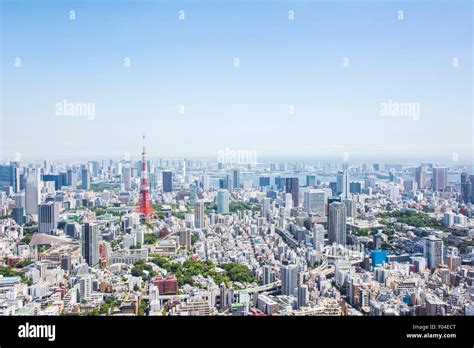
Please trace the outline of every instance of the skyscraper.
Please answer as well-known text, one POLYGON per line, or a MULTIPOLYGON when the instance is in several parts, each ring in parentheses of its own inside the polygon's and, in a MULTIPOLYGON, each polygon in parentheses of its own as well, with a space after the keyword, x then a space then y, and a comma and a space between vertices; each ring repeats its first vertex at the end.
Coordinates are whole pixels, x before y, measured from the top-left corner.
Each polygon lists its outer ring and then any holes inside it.
POLYGON ((347 217, 356 217, 356 203, 354 200, 350 199, 343 199, 342 201, 346 207, 346 213, 347 217))
POLYGON ((24 224, 25 222, 25 197, 24 193, 16 193, 15 196, 15 202, 14 207, 12 210, 12 216, 15 221, 19 224, 24 224))
POLYGON ((339 202, 334 202, 329 205, 328 228, 328 234, 329 244, 337 243, 346 246, 346 206, 339 202))
POLYGON ((469 175, 469 177, 471 184, 471 203, 473 203, 474 205, 474 175, 469 175))
POLYGON ((87 168, 83 168, 81 174, 82 172, 82 182, 81 186, 83 190, 90 190, 90 176, 89 171, 87 168))
POLYGON ((82 255, 89 266, 93 267, 98 264, 99 260, 99 225, 95 223, 84 223, 82 231, 82 255))
POLYGON ((66 172, 67 177, 66 184, 67 186, 71 186, 74 189, 76 189, 76 187, 73 187, 73 176, 74 172, 73 169, 69 168, 68 168, 66 172))
POLYGON ((21 191, 20 178, 20 169, 19 164, 18 162, 14 162, 12 165, 12 175, 13 173, 12 182, 13 192, 18 193, 21 191))
POLYGON ((201 180, 202 184, 202 188, 204 191, 208 191, 209 189, 209 177, 206 172, 205 170, 204 173, 203 172, 201 180))
POLYGON ((224 213, 228 213, 229 211, 229 191, 227 190, 222 189, 218 191, 217 200, 217 205, 218 213, 222 214, 224 213))
POLYGON ((80 278, 79 282, 79 286, 80 298, 81 301, 90 299, 92 294, 92 278, 89 276, 85 276, 80 278))
POLYGON ((433 191, 443 191, 446 189, 447 185, 447 178, 448 168, 446 167, 433 167, 433 191))
POLYGON ((35 169, 28 171, 26 178, 25 189, 25 208, 26 214, 38 214, 38 205, 40 201, 40 177, 39 172, 35 169))
POLYGON ((196 204, 197 196, 197 186, 194 182, 190 184, 189 189, 189 202, 191 206, 194 206, 196 204))
POLYGON ((287 193, 291 193, 292 197, 293 204, 294 208, 299 206, 299 179, 295 177, 293 178, 286 178, 286 191, 287 193))
POLYGON ((467 203, 471 202, 472 190, 472 184, 470 180, 469 174, 465 172, 464 172, 462 173, 461 174, 461 179, 460 186, 461 184, 460 191, 460 201, 467 204, 467 203))
POLYGON ((273 282, 272 275, 273 275, 272 266, 268 264, 265 264, 263 267, 263 275, 262 279, 264 286, 273 282))
POLYGON ((240 187, 240 171, 239 169, 235 169, 233 170, 232 171, 232 182, 233 186, 232 189, 236 189, 240 187))
POLYGON ((323 225, 317 224, 313 226, 313 246, 314 250, 321 251, 323 250, 324 246, 324 239, 325 231, 323 225))
POLYGON ((172 171, 163 171, 162 174, 162 188, 164 193, 168 193, 172 192, 172 171))
POLYGON ((295 264, 290 264, 287 262, 283 262, 280 272, 281 284, 281 293, 284 295, 288 295, 297 296, 298 282, 298 277, 299 267, 295 264))
POLYGON ((323 190, 310 190, 304 192, 304 210, 309 214, 314 214, 320 216, 325 216, 325 194, 323 190))
POLYGON ((439 264, 443 264, 444 259, 443 254, 444 254, 443 249, 443 240, 431 235, 425 239, 424 250, 424 257, 427 258, 429 268, 434 269, 439 264))
POLYGON ((415 171, 415 180, 417 184, 418 189, 422 190, 422 189, 426 188, 426 170, 424 166, 419 166, 421 167, 417 167, 415 171))
POLYGON ((270 186, 270 177, 259 177, 259 186, 263 187, 268 186, 270 186))
POLYGON ((204 226, 204 202, 200 201, 197 201, 195 205, 194 220, 194 224, 195 228, 203 228, 204 226))
POLYGON ((341 195, 343 199, 351 198, 349 197, 351 196, 349 191, 350 189, 349 174, 347 169, 338 172, 337 177, 337 194, 341 195))
POLYGON ((297 300, 298 298, 298 308, 304 307, 308 305, 309 298, 309 294, 308 287, 306 284, 303 284, 298 287, 297 300))
POLYGON ((0 165, 0 189, 5 190, 8 186, 12 187, 14 193, 18 193, 20 190, 20 176, 18 164, 15 162, 8 165, 0 165))
POLYGON ((316 176, 314 175, 307 175, 306 178, 306 186, 307 186, 310 187, 308 186, 314 187, 316 184, 316 176))
POLYGON ((124 185, 125 190, 127 191, 131 190, 131 169, 129 165, 127 163, 122 169, 122 182, 124 185))
POLYGON ((38 210, 38 233, 50 233, 57 228, 59 220, 59 203, 51 201, 49 201, 39 205, 38 210))

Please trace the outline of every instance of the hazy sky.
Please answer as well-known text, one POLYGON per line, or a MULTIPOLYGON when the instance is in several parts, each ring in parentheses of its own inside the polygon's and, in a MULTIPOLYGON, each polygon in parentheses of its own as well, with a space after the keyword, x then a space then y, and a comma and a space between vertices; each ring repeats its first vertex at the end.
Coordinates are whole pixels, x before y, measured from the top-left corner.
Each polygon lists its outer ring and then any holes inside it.
POLYGON ((224 148, 257 151, 259 156, 341 156, 345 152, 354 157, 373 156, 412 156, 450 160, 455 152, 462 163, 472 161, 473 148, 472 93, 472 5, 471 1, 349 1, 77 1, 8 1, 2 0, 2 105, 1 132, 2 158, 10 158, 19 152, 23 158, 64 157, 122 157, 125 152, 137 157, 141 150, 141 133, 146 130, 150 156, 212 156, 224 148), (94 103, 95 115, 57 115, 57 104, 65 101, 72 103, 94 103), (407 115, 396 116, 396 102, 400 106, 412 106, 407 115), (185 21, 179 18, 179 10, 185 11, 185 21), (289 10, 294 11, 294 20, 289 20, 289 10), (387 115, 380 111, 391 104, 387 115), (71 10, 75 11, 75 20, 70 20, 71 10), (234 67, 236 57, 241 66, 234 67), (124 66, 128 57, 131 66, 124 66))

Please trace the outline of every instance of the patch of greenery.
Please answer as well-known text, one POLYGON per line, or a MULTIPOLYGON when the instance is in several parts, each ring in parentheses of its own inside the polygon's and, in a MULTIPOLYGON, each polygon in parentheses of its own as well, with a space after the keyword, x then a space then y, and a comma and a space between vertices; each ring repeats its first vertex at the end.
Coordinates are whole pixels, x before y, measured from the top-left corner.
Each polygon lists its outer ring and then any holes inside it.
POLYGON ((251 283, 255 281, 255 278, 250 269, 246 266, 242 264, 233 262, 233 263, 220 264, 219 267, 225 270, 228 276, 232 281, 246 284, 247 283, 251 283))
POLYGON ((40 245, 38 249, 38 252, 41 253, 45 252, 46 251, 51 248, 51 245, 47 244, 43 245, 40 245))
POLYGON ((195 260, 189 259, 183 262, 183 264, 170 262, 167 258, 161 257, 157 257, 150 260, 168 272, 175 275, 178 281, 179 286, 186 284, 194 285, 193 276, 200 275, 204 277, 211 276, 217 285, 218 284, 224 283, 228 285, 230 281, 236 281, 244 284, 254 282, 255 278, 249 268, 244 265, 237 263, 230 263, 217 265, 209 260, 195 260), (212 269, 217 266, 225 271, 219 273, 212 269))
POLYGON ((157 232, 153 232, 151 233, 144 233, 144 244, 147 245, 151 245, 156 243, 158 239, 159 235, 157 232))
POLYGON ((474 242, 473 240, 469 240, 467 241, 462 241, 459 245, 458 247, 461 253, 462 254, 466 253, 469 246, 474 246, 474 242))
POLYGON ((149 301, 146 299, 142 299, 141 302, 140 307, 138 311, 138 316, 143 316, 147 314, 148 312, 148 305, 149 301))
POLYGON ((391 212, 386 212, 382 213, 377 216, 383 220, 389 217, 396 218, 397 222, 407 224, 407 225, 419 228, 422 227, 427 227, 443 231, 451 231, 444 226, 442 222, 431 218, 427 213, 419 211, 415 212, 407 212, 393 211, 391 212))
POLYGON ((204 210, 206 215, 217 211, 217 204, 209 202, 205 202, 207 203, 204 203, 204 210))
POLYGON ((25 235, 21 240, 21 243, 24 243, 29 244, 31 242, 32 236, 31 234, 27 234, 29 235, 25 235))
POLYGON ((18 265, 16 264, 12 265, 10 265, 5 267, 1 266, 0 267, 0 275, 4 276, 5 277, 19 277, 21 278, 21 282, 27 284, 28 286, 32 285, 32 281, 27 279, 24 272, 16 267, 18 265))
POLYGON ((232 213, 236 213, 240 211, 251 210, 252 210, 252 205, 248 203, 242 202, 236 201, 238 202, 232 201, 229 205, 229 212, 232 213))
POLYGON ((153 270, 151 265, 146 264, 144 260, 141 260, 136 262, 132 268, 131 272, 133 276, 137 277, 141 276, 143 280, 147 280, 147 276, 142 272, 145 270, 149 272, 149 277, 153 277, 157 275, 157 273, 153 270))
POLYGON ((92 191, 97 192, 102 192, 105 190, 114 190, 120 188, 120 184, 118 183, 104 182, 100 182, 102 183, 91 183, 90 188, 92 191))

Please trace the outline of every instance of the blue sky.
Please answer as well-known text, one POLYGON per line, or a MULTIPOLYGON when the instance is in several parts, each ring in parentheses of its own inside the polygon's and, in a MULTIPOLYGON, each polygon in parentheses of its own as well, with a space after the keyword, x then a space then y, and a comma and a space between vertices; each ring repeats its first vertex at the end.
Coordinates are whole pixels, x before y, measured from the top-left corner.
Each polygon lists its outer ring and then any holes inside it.
POLYGON ((473 146, 472 103, 472 2, 464 1, 217 1, 4 1, 2 5, 2 157, 8 158, 18 151, 23 158, 62 157, 121 157, 126 152, 139 155, 142 131, 146 130, 150 156, 212 156, 222 149, 255 150, 260 157, 281 155, 310 157, 341 156, 345 152, 354 157, 375 156, 386 157, 395 156, 450 160, 455 152, 462 163, 472 161, 473 146), (55 105, 61 101, 95 103, 95 118, 56 116, 55 105), (420 117, 380 116, 380 104, 389 101, 419 103, 420 117), (185 11, 186 19, 182 22, 178 17, 180 9, 185 11), (288 10, 294 10, 295 20, 288 20, 288 10), (233 67, 233 58, 240 58, 240 67, 233 67), (76 20, 69 20, 70 10, 75 10, 76 20), (452 67, 452 58, 458 58, 459 67, 452 67), (404 12, 404 20, 397 19, 399 9, 404 12), (124 58, 130 58, 130 67, 124 67, 124 58), (16 57, 21 58, 21 67, 15 67, 16 57), (348 57, 349 67, 343 67, 343 60, 348 57), (184 115, 179 112, 180 105, 184 105, 184 115))

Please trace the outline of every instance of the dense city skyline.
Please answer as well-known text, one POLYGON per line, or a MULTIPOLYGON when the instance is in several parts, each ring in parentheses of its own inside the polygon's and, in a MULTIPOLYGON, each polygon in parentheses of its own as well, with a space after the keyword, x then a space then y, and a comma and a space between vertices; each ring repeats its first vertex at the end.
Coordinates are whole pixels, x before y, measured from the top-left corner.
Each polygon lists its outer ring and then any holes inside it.
MULTIPOLYGON (((267 344, 269 336, 289 338, 306 335, 316 344, 323 335, 340 344, 340 332, 350 340, 391 341, 392 337, 439 339, 452 344, 464 324, 431 326, 429 319, 416 319, 419 326, 397 319, 407 332, 397 333, 392 322, 381 330, 367 320, 362 329, 347 323, 342 317, 474 317, 474 124, 472 116, 472 2, 467 0, 411 1, 314 1, 120 0, 116 1, 1 0, 0 235, 0 316, 17 316, 27 324, 18 326, 18 339, 34 338, 39 327, 50 330, 40 337, 55 341, 55 324, 39 325, 42 316, 58 317, 83 338, 98 328, 105 334, 93 336, 96 344, 117 339, 149 337, 165 346, 164 335, 181 344, 181 337, 169 335, 165 325, 159 323, 150 330, 133 317, 206 316, 309 316, 342 318, 330 325, 337 330, 328 335, 317 321, 308 332, 301 326, 276 332, 277 326, 232 330, 209 325, 227 337, 212 336, 217 343, 229 341, 229 333, 256 331, 267 344), (75 316, 129 317, 126 322, 105 318, 97 325, 75 316), (378 332, 389 333, 382 340, 374 338, 378 332)), ((197 340, 193 323, 173 325, 197 344, 197 340)), ((72 338, 58 324, 58 338, 72 338)), ((260 344, 245 332, 244 340, 260 344)))

